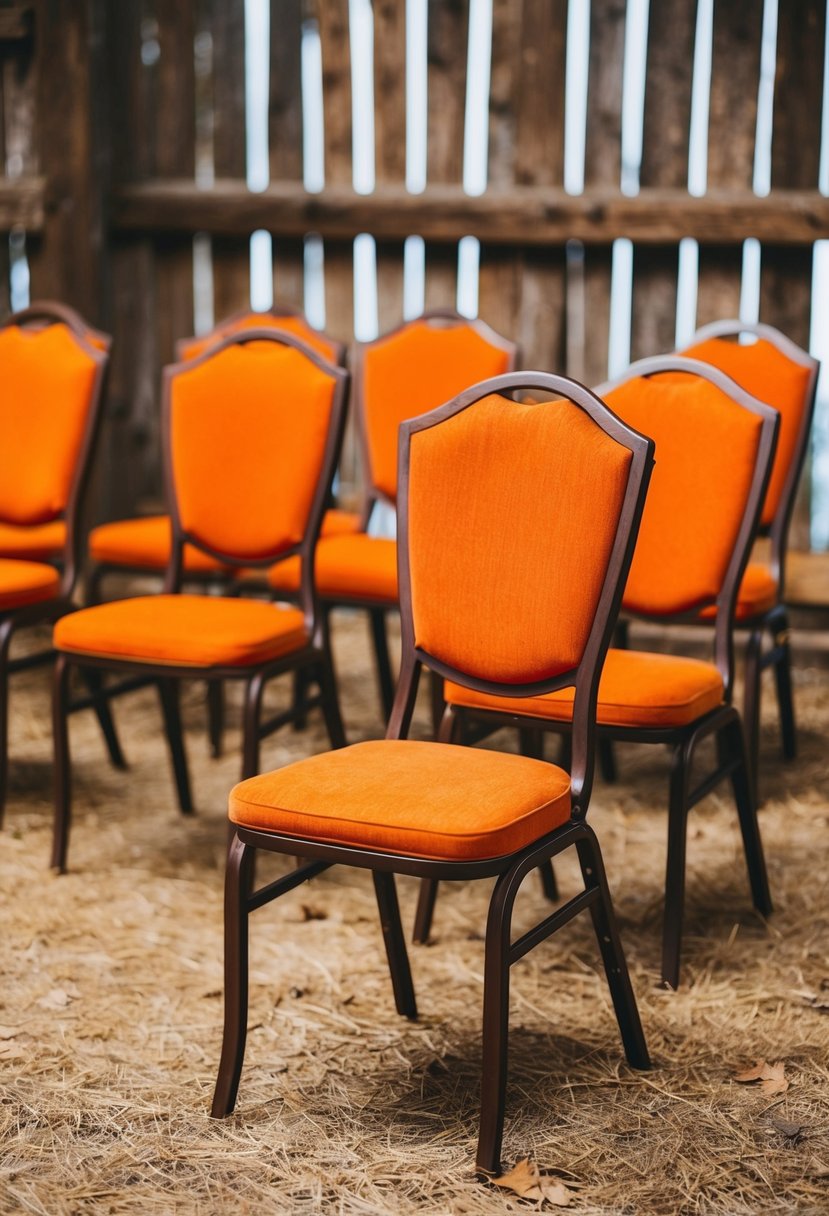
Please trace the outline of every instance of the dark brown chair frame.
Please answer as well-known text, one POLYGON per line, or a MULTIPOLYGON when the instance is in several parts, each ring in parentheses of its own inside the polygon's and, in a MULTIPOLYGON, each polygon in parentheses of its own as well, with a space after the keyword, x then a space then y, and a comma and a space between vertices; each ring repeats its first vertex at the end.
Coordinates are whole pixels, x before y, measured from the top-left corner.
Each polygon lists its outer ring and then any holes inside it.
POLYGON ((820 363, 781 332, 765 323, 747 323, 735 319, 715 322, 703 327, 696 332, 689 345, 719 337, 737 337, 746 333, 766 340, 793 362, 808 369, 810 374, 809 386, 791 463, 787 472, 776 513, 770 525, 759 525, 758 534, 769 537, 771 549, 771 571, 778 584, 778 602, 769 610, 750 618, 735 619, 734 629, 749 634, 745 650, 743 717, 756 795, 757 779, 762 673, 769 668, 773 668, 778 703, 782 750, 785 760, 796 757, 796 729, 792 689, 788 618, 785 600, 785 569, 789 530, 797 491, 804 463, 812 424, 820 363), (770 649, 763 651, 763 637, 767 632, 771 641, 770 649))
MULTIPOLYGON (((361 508, 361 531, 366 532, 374 507, 382 503, 395 508, 395 504, 374 484, 372 477, 364 396, 365 359, 368 352, 419 321, 442 323, 447 327, 459 325, 470 326, 490 345, 503 350, 508 356, 507 375, 513 371, 520 353, 518 346, 499 334, 480 319, 471 319, 451 309, 435 309, 424 312, 418 317, 407 320, 372 341, 355 344, 353 363, 353 397, 355 404, 355 415, 364 475, 364 492, 361 508)), ((384 719, 388 721, 394 699, 395 681, 390 660, 387 631, 387 615, 391 609, 389 605, 367 597, 330 597, 320 596, 322 611, 328 616, 334 609, 342 607, 365 609, 368 613, 380 698, 384 719)), ((436 681, 433 685, 433 695, 438 685, 436 681)))
POLYGON ((258 771, 260 742, 294 718, 293 708, 261 722, 261 708, 265 686, 272 678, 289 671, 307 668, 320 688, 306 708, 322 708, 332 748, 343 746, 345 742, 332 667, 313 585, 314 550, 341 446, 347 403, 348 372, 328 363, 294 336, 269 328, 252 328, 227 336, 195 359, 165 367, 163 377, 162 426, 165 489, 171 510, 173 545, 163 591, 172 595, 182 590, 184 544, 191 544, 232 567, 272 566, 274 557, 254 561, 220 553, 186 532, 180 522, 173 473, 170 435, 171 419, 171 388, 175 377, 196 367, 230 346, 264 340, 295 348, 334 380, 331 419, 320 474, 303 540, 280 556, 299 554, 303 566, 299 603, 305 615, 309 638, 307 646, 270 662, 243 667, 221 666, 199 667, 76 656, 68 652, 59 652, 54 679, 53 718, 55 749, 55 817, 52 864, 59 872, 65 872, 71 812, 71 793, 67 715, 88 705, 88 698, 73 701, 69 699, 68 679, 72 666, 114 672, 123 678, 118 684, 103 688, 106 698, 157 683, 181 811, 192 814, 193 806, 179 711, 178 680, 196 677, 214 681, 245 679, 242 776, 252 776, 258 771))
POLYGON ((591 914, 627 1058, 634 1068, 649 1068, 650 1061, 618 932, 598 842, 585 821, 593 775, 596 694, 601 663, 612 633, 633 551, 653 461, 653 443, 626 426, 588 389, 563 377, 542 373, 511 373, 480 383, 440 408, 401 425, 398 559, 403 647, 401 673, 385 738, 404 739, 409 732, 421 667, 481 690, 525 696, 575 684, 571 821, 516 853, 478 862, 447 862, 343 846, 235 827, 228 855, 225 902, 225 1015, 222 1054, 212 1109, 213 1117, 225 1117, 234 1109, 245 1048, 248 996, 248 921, 250 913, 336 863, 372 870, 397 1011, 414 1020, 417 1010, 394 882, 394 873, 419 876, 427 881, 497 877, 487 923, 483 1024, 482 1112, 476 1163, 481 1174, 499 1173, 507 1072, 510 967, 584 909, 591 914), (628 482, 605 578, 589 637, 579 666, 555 678, 519 686, 498 684, 475 678, 446 665, 415 646, 408 553, 407 505, 410 436, 456 415, 489 394, 531 390, 563 396, 583 410, 608 435, 632 453, 628 482), (510 938, 514 898, 527 874, 572 845, 576 848, 586 888, 514 942, 510 938), (253 867, 257 848, 307 859, 303 866, 254 892, 253 867))
MULTIPOLYGON (((62 558, 57 564, 61 575, 59 591, 56 598, 17 608, 7 609, 0 614, 0 825, 2 825, 7 783, 8 675, 53 662, 56 653, 51 648, 13 659, 8 658, 11 639, 17 629, 30 625, 52 623, 76 609, 71 600, 80 567, 82 543, 80 518, 89 482, 92 461, 100 428, 108 361, 109 337, 88 326, 75 311, 56 301, 39 301, 9 317, 0 325, 0 329, 16 326, 47 327, 52 324, 64 324, 95 366, 92 394, 65 509, 55 517, 65 521, 66 533, 62 558), (90 333, 107 347, 102 351, 89 342, 90 333)), ((100 696, 100 685, 94 672, 89 678, 89 704, 96 711, 112 763, 122 768, 123 761, 106 699, 100 696)))
MULTIPOLYGON (((601 397, 632 378, 685 370, 708 380, 738 403, 763 419, 755 471, 738 535, 716 604, 717 612, 714 627, 714 661, 724 683, 724 704, 686 726, 643 728, 597 725, 597 740, 665 744, 672 749, 661 975, 665 987, 678 988, 684 900, 687 819, 689 811, 724 780, 730 778, 736 803, 754 907, 765 918, 773 911, 757 817, 755 800, 741 718, 732 701, 734 674, 733 619, 739 585, 747 564, 767 486, 779 428, 778 412, 753 398, 728 377, 709 364, 676 356, 658 356, 635 362, 621 377, 596 389, 601 397), (717 763, 713 771, 695 787, 690 787, 692 762, 700 742, 713 735, 717 743, 717 763)), ((517 714, 450 706, 445 713, 440 735, 444 741, 477 741, 502 727, 533 728, 540 740, 542 731, 575 738, 575 732, 570 723, 517 714)), ((413 941, 423 943, 429 936, 438 884, 428 880, 421 884, 413 941)), ((696 623, 699 608, 692 611, 648 620, 664 623, 696 623)))

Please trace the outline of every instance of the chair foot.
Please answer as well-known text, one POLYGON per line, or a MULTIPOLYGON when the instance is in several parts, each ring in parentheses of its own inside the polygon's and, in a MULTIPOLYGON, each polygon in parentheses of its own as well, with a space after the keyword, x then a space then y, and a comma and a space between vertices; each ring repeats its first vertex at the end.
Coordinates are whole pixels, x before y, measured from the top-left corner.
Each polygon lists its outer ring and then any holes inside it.
POLYGON ((248 902, 252 879, 253 849, 243 844, 234 833, 228 853, 225 888, 225 997, 223 1038, 220 1062, 211 1113, 213 1118, 224 1118, 234 1111, 246 1044, 248 999, 248 925, 249 919, 248 902))

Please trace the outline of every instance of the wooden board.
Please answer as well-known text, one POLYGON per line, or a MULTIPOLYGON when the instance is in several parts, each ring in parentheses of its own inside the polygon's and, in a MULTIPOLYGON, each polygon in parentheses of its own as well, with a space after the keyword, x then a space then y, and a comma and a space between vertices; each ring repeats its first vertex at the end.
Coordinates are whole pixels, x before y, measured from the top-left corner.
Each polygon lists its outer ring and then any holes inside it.
MULTIPOLYGON (((212 38, 213 149, 215 176, 246 181, 245 47, 245 0, 210 0, 210 30, 212 38)), ((213 237, 212 245, 213 309, 215 323, 236 312, 250 308, 250 241, 246 238, 213 237)))
MULTIPOLYGON (((269 148, 271 181, 301 183, 303 171, 302 156, 302 118, 301 73, 303 0, 270 0, 269 148)), ((304 280, 304 248, 302 234, 297 237, 283 236, 275 232, 273 253, 274 269, 274 301, 302 309, 305 301, 304 280)))
MULTIPOLYGON (((375 173, 377 184, 404 187, 406 174, 406 62, 405 7, 396 0, 375 0, 374 9, 375 173)), ((403 242, 399 240, 379 242, 376 251, 378 320, 380 331, 386 331, 396 326, 403 318, 404 281, 403 264, 403 242)))
MULTIPOLYGON (((463 143, 466 89, 469 13, 469 0, 428 0, 427 62, 428 83, 427 140, 427 182, 432 183, 461 183, 463 173, 463 143)), ((457 248, 454 242, 444 249, 426 242, 425 308, 455 308, 457 295, 457 248)), ((412 230, 423 234, 421 227, 412 230)))

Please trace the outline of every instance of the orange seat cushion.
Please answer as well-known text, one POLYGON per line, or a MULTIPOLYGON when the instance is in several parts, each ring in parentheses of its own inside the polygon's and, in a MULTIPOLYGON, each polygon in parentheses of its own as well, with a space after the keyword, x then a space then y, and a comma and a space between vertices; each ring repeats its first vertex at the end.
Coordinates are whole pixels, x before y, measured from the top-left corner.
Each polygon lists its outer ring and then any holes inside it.
POLYGON ((570 820, 570 783, 568 774, 551 764, 515 755, 436 743, 402 740, 386 740, 361 743, 326 753, 244 781, 230 791, 229 818, 239 826, 347 846, 435 859, 465 861, 497 857, 517 851, 570 820))
POLYGON ((771 342, 761 338, 756 343, 742 344, 722 338, 712 338, 692 346, 682 352, 686 356, 706 362, 722 370, 753 396, 777 409, 781 413, 778 441, 761 517, 762 524, 769 525, 777 512, 788 473, 794 458, 804 412, 807 408, 811 369, 790 359, 771 342))
POLYGON ((66 526, 63 520, 55 520, 44 524, 23 526, 0 522, 0 557, 9 557, 36 561, 62 556, 66 539, 66 526))
POLYGON ((253 600, 181 594, 150 596, 111 602, 84 609, 62 619, 55 628, 54 641, 56 649, 120 660, 187 666, 249 666, 266 662, 302 648, 308 640, 303 614, 299 610, 253 600))
MULTIPOLYGON (((363 599, 394 606, 398 603, 397 546, 393 539, 373 537, 362 532, 352 535, 333 536, 322 540, 317 545, 315 560, 315 580, 318 594, 325 599, 363 599)), ((299 588, 300 559, 296 556, 271 568, 268 573, 268 582, 274 590, 294 594, 299 588)))
MULTIPOLYGON (((597 722, 607 726, 652 727, 680 727, 697 720, 723 702, 723 682, 714 664, 688 658, 634 651, 610 649, 601 676, 598 697, 597 722)), ((447 703, 465 707, 485 709, 510 714, 520 714, 568 723, 572 717, 574 691, 571 687, 540 696, 508 697, 481 693, 447 680, 444 693, 447 703)))
MULTIPOLYGON (((747 566, 739 588, 735 616, 736 621, 747 620, 762 615, 777 604, 779 597, 779 589, 777 581, 768 567, 761 563, 751 563, 747 566)), ((707 606, 700 614, 702 619, 713 619, 716 615, 716 606, 707 606)))
POLYGON ((92 401, 97 369, 96 362, 64 324, 55 324, 43 329, 31 330, 12 325, 0 330, 0 411, 3 421, 3 437, 0 443, 0 520, 19 525, 43 524, 57 517, 67 505, 92 401))
POLYGON ((51 566, 37 562, 8 559, 0 559, 0 610, 17 608, 54 598, 59 593, 60 579, 57 571, 51 566))
MULTIPOLYGON (((96 562, 128 567, 164 570, 169 562, 172 540, 172 530, 169 516, 161 515, 118 521, 101 525, 92 530, 89 537, 89 554, 96 562)), ((204 552, 186 544, 184 551, 184 571, 192 573, 228 572, 228 567, 204 552)))

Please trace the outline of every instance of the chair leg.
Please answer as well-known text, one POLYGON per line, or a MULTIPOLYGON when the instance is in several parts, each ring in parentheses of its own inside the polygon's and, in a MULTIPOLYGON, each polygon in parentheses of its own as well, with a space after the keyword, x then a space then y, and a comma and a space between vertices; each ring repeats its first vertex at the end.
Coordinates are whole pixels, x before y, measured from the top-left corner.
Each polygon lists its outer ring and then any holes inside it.
POLYGON ((295 732, 302 732, 307 727, 307 715, 305 704, 309 682, 307 668, 297 668, 293 675, 292 703, 293 713, 293 728, 295 732))
POLYGON ((444 682, 443 677, 433 670, 430 670, 429 686, 431 715, 433 732, 436 738, 439 732, 445 708, 445 703, 443 694, 444 682))
POLYGON ((171 679, 160 679, 157 683, 165 730, 172 762, 180 810, 182 814, 192 814, 194 810, 180 714, 179 687, 177 680, 171 679))
POLYGON ((112 766, 118 770, 126 771, 128 767, 118 739, 109 701, 106 694, 103 672, 96 668, 83 668, 80 673, 91 695, 95 698, 93 706, 105 741, 112 766))
POLYGON ((51 866, 60 873, 65 873, 71 818, 71 765, 68 734, 68 704, 70 665, 65 655, 57 654, 53 676, 52 716, 53 720, 54 821, 51 866))
POLYGON ((782 751, 786 760, 795 759, 797 753, 796 728, 791 673, 791 652, 789 638, 788 620, 785 607, 781 605, 773 613, 768 622, 772 635, 772 643, 778 654, 774 666, 774 672, 780 723, 782 751))
POLYGON ((243 739, 241 780, 245 780, 258 774, 260 763, 260 728, 261 708, 265 684, 264 674, 260 671, 253 675, 247 682, 245 686, 243 717, 243 739))
POLYGON ((609 890, 599 844, 591 829, 586 829, 586 837, 576 844, 586 890, 596 888, 600 898, 591 905, 591 915, 627 1060, 636 1069, 650 1069, 650 1059, 632 986, 609 890))
MULTIPOLYGON (((530 728, 519 729, 519 747, 522 755, 542 760, 544 756, 544 739, 542 731, 530 728)), ((543 893, 547 899, 553 902, 557 902, 559 898, 558 888, 552 861, 547 859, 538 869, 543 893)))
POLYGON ((762 916, 767 917, 773 912, 764 855, 757 816, 756 803, 747 768, 745 744, 741 724, 736 718, 718 733, 717 742, 718 752, 721 763, 739 757, 740 763, 731 776, 732 785, 739 821, 754 907, 762 916))
POLYGON ((761 687, 762 673, 762 631, 753 631, 749 637, 745 653, 743 718, 750 776, 755 798, 757 797, 758 783, 761 687))
POLYGON ((499 1174, 507 1080, 510 973, 509 955, 511 918, 514 896, 512 873, 508 871, 499 877, 491 898, 486 931, 483 1011, 481 1105, 479 1138, 476 1156, 476 1167, 481 1173, 491 1176, 499 1174))
POLYGON ((390 716, 394 697, 394 682, 392 676, 386 628, 386 609, 381 607, 371 607, 369 613, 372 640, 375 656, 377 676, 382 708, 384 718, 387 722, 390 716))
POLYGON ((236 1100, 246 1044, 248 1000, 249 898, 252 881, 252 862, 254 850, 242 843, 235 832, 228 852, 225 887, 225 965, 224 1024, 221 1056, 211 1113, 213 1118, 223 1118, 232 1113, 236 1100))
POLYGON ((691 742, 677 745, 674 751, 670 783, 669 807, 662 960, 662 984, 673 989, 678 988, 684 901, 688 799, 688 778, 692 748, 691 742))
POLYGON ((320 689, 322 700, 322 708, 330 743, 333 750, 346 746, 346 738, 339 706, 338 688, 329 647, 327 648, 318 668, 320 689))
POLYGON ((414 944, 424 944, 428 941, 439 884, 438 880, 430 878, 422 878, 420 886, 412 938, 414 944))
POLYGON ((208 726, 211 756, 215 759, 221 757, 223 746, 224 714, 224 689, 222 681, 216 680, 210 680, 207 684, 207 696, 208 726))
POLYGON ((618 775, 615 755, 612 740, 606 736, 599 736, 597 746, 599 769, 603 780, 609 784, 615 784, 618 775))
POLYGON ((7 790, 8 750, 8 656, 13 628, 12 621, 8 620, 0 626, 0 827, 2 827, 7 790))
POLYGON ((401 922, 394 875, 388 872, 373 871, 373 879, 397 1011, 401 1015, 413 1020, 417 1019, 417 1009, 410 967, 401 922))

